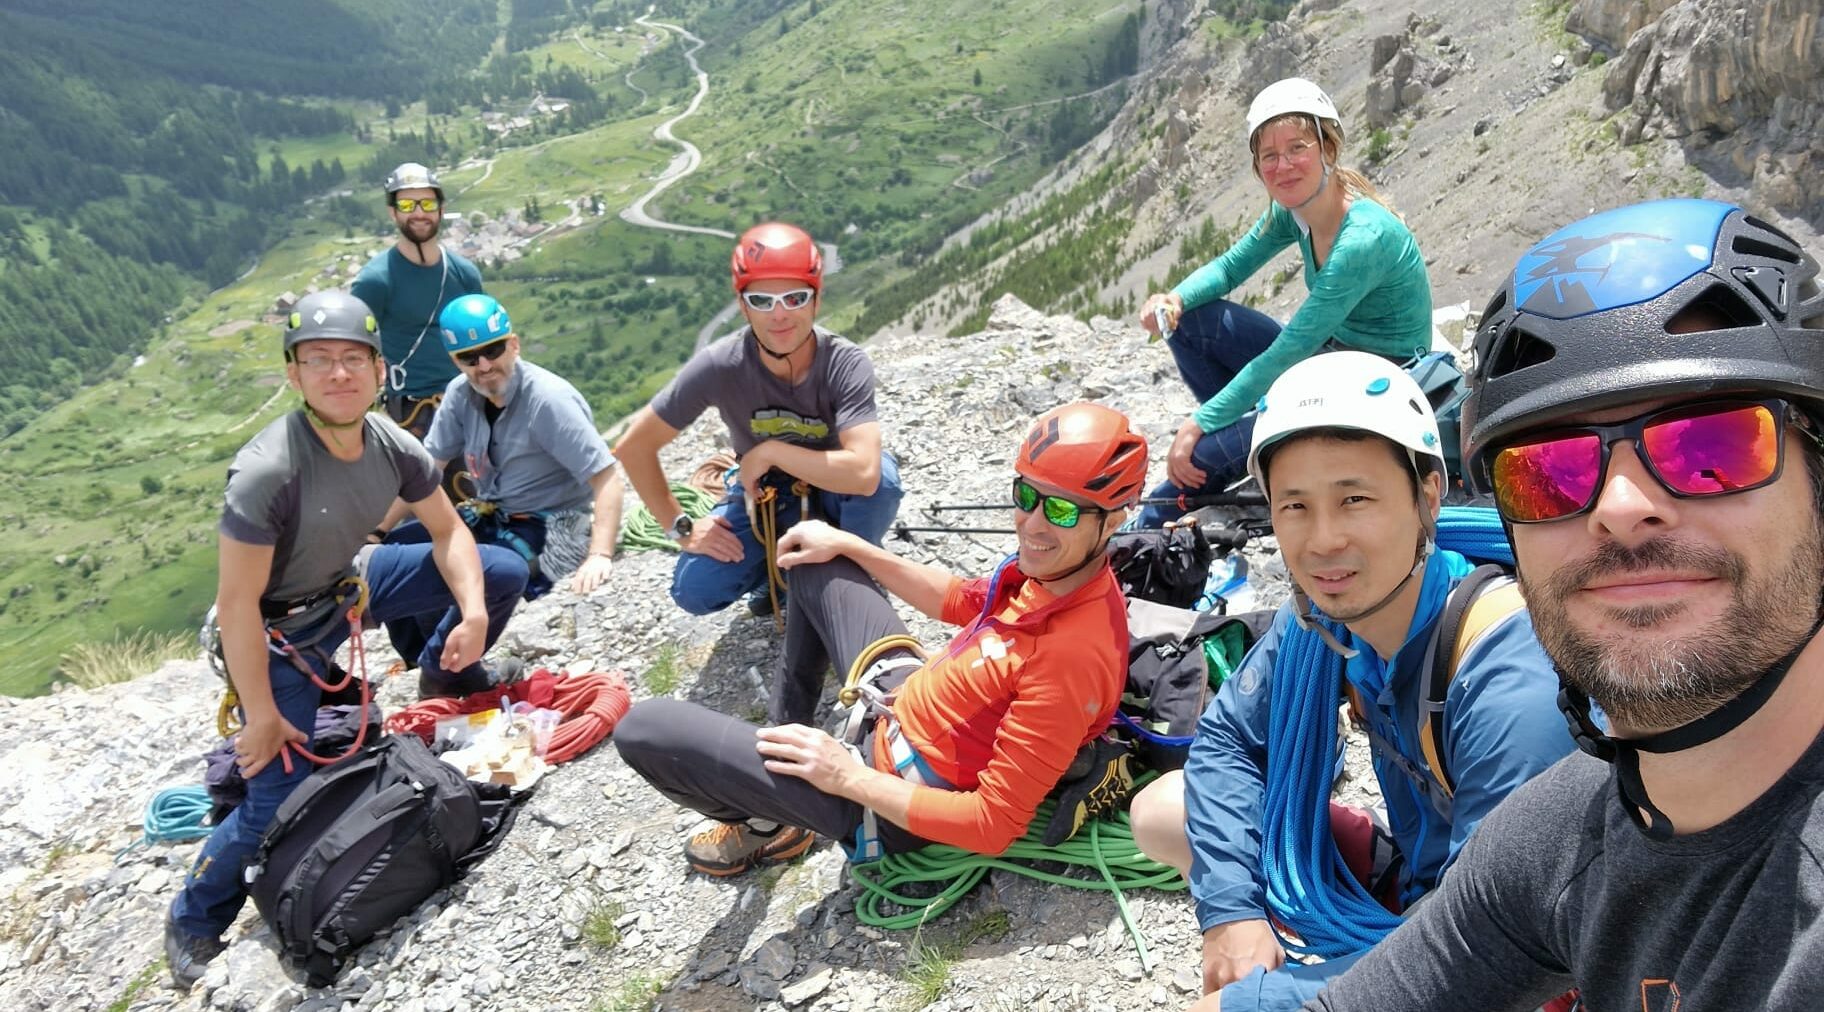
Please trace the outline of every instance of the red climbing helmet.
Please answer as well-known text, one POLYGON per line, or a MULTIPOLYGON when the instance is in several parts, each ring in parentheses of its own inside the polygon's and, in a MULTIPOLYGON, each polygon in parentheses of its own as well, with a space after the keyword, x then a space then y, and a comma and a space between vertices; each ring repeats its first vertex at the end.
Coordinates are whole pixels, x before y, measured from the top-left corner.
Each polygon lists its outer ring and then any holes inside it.
POLYGON ((1146 476, 1148 449, 1145 437, 1133 430, 1124 414, 1106 406, 1079 401, 1050 410, 1034 421, 1021 445, 1016 465, 1018 475, 1051 485, 1107 510, 1126 507, 1139 497, 1146 476))
POLYGON ((738 239, 731 258, 731 271, 734 288, 738 294, 755 280, 780 279, 802 282, 820 292, 823 272, 823 261, 820 249, 805 230, 785 223, 770 222, 751 227, 738 239))

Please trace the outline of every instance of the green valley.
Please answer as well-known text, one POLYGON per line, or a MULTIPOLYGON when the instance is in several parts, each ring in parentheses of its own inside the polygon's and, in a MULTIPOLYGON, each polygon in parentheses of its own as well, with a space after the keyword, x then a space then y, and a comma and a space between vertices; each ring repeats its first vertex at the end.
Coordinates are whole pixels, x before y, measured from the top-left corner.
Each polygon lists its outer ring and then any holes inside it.
MULTIPOLYGON (((481 262, 487 288, 509 307, 533 359, 561 371, 585 392, 604 425, 642 403, 689 352, 700 330, 728 304, 726 239, 640 228, 618 218, 677 154, 651 131, 683 110, 697 87, 673 32, 635 22, 645 4, 504 0, 481 49, 457 69, 446 58, 422 95, 352 94, 353 87, 301 86, 259 100, 327 111, 326 129, 248 140, 249 178, 285 178, 296 191, 249 201, 275 216, 255 267, 207 293, 197 276, 176 267, 135 309, 156 331, 116 337, 77 382, 44 397, 42 360, 16 362, 8 378, 31 401, 28 421, 1 441, 0 570, 0 691, 29 695, 47 687, 64 650, 136 629, 180 630, 196 620, 214 593, 215 522, 225 467, 235 448, 296 401, 283 385, 271 308, 278 294, 338 283, 390 240, 377 189, 385 164, 415 157, 438 165, 467 234, 508 233, 481 262)), ((909 278, 950 232, 1017 194, 1099 128, 1118 105, 1138 58, 1139 5, 1019 0, 996 5, 815 0, 785 4, 693 0, 653 12, 651 23, 680 25, 700 36, 711 89, 698 114, 675 129, 703 150, 703 166, 648 207, 655 218, 732 232, 767 216, 799 221, 839 247, 844 269, 831 278, 826 322, 842 330, 909 278)), ((11 250, 32 250, 45 270, 67 259, 46 254, 87 234, 26 209, 11 232, 0 215, 0 285, 14 272, 11 250)), ((387 27, 406 32, 427 5, 395 0, 387 27)))

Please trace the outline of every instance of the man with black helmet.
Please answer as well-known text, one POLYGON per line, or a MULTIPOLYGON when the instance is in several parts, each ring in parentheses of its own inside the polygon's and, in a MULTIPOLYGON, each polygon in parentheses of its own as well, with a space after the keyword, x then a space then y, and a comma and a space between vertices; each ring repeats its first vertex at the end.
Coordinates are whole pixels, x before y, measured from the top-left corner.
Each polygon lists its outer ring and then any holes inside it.
POLYGON ((444 191, 435 173, 423 165, 409 161, 396 167, 384 182, 388 211, 400 234, 396 242, 364 265, 350 290, 371 308, 379 325, 382 351, 386 360, 385 401, 388 416, 421 439, 427 433, 442 391, 459 373, 440 345, 438 318, 444 307, 462 295, 482 292, 482 277, 474 264, 437 241, 445 206, 444 191))
POLYGON ((283 345, 288 383, 303 396, 304 407, 269 424, 239 451, 230 466, 222 515, 216 619, 222 659, 245 720, 235 744, 236 761, 247 782, 247 798, 210 836, 170 910, 164 938, 168 965, 178 986, 189 987, 224 946, 220 940, 247 898, 241 871, 282 802, 313 768, 306 758, 323 679, 330 677, 331 655, 352 631, 345 615, 367 590, 366 615, 380 622, 442 608, 446 613, 418 659, 423 670, 436 677, 486 689, 494 677, 479 659, 502 630, 523 589, 527 569, 509 549, 477 545, 438 487, 435 465, 421 443, 370 409, 383 369, 376 323, 367 306, 346 292, 325 290, 301 299, 289 318, 283 345), (431 543, 362 549, 363 535, 397 499, 406 501, 431 535, 431 543))
POLYGON ((1487 309, 1476 339, 1476 384, 1463 416, 1470 480, 1493 494, 1510 534, 1539 637, 1559 669, 1562 705, 1581 750, 1520 789, 1483 821, 1441 891, 1307 1009, 1523 1010, 1574 984, 1585 1008, 1610 1010, 1816 1009, 1824 984, 1824 651, 1816 646, 1824 552, 1824 464, 1818 435, 1824 406, 1824 306, 1816 260, 1779 230, 1727 203, 1671 199, 1612 210, 1565 227, 1526 253, 1487 309))

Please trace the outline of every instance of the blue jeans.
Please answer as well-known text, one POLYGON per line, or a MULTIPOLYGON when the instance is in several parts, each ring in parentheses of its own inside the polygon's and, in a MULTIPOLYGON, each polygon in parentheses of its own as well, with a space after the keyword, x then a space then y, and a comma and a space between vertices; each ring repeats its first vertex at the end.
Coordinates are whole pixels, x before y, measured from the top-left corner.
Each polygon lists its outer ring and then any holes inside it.
MULTIPOLYGON (((247 782, 247 798, 209 835, 170 913, 179 930, 198 937, 218 938, 233 923, 247 897, 243 871, 282 802, 316 767, 294 754, 289 773, 277 757, 247 782)), ((421 668, 433 677, 450 678, 438 662, 447 633, 461 619, 458 608, 433 560, 431 545, 383 546, 372 553, 366 576, 370 591, 368 616, 382 622, 441 608, 448 610, 418 657, 421 668)), ((349 630, 344 616, 332 613, 322 637, 313 648, 299 651, 311 671, 301 671, 287 656, 268 650, 268 675, 277 709, 287 723, 308 735, 313 732, 320 693, 310 674, 325 677, 329 657, 346 640, 349 630)), ((480 550, 489 623, 486 644, 491 647, 504 627, 523 590, 526 569, 516 553, 504 548, 483 545, 480 550)), ((479 662, 459 675, 480 675, 479 662)), ((303 631, 292 638, 306 641, 309 631, 303 631)))
MULTIPOLYGON (((1280 333, 1280 324, 1264 314, 1234 302, 1219 299, 1182 313, 1176 329, 1167 340, 1181 375, 1199 404, 1206 402, 1231 383, 1237 374, 1270 346, 1280 333)), ((1206 473, 1206 482, 1197 488, 1182 488, 1168 479, 1150 492, 1148 498, 1175 498, 1181 494, 1198 495, 1221 491, 1244 475, 1255 415, 1251 412, 1230 425, 1204 435, 1193 449, 1192 462, 1206 473)), ((1185 511, 1173 506, 1146 506, 1139 517, 1139 527, 1157 527, 1182 515, 1185 511)))
MULTIPOLYGON (((440 606, 424 613, 385 621, 389 638, 397 654, 408 660, 418 658, 439 627, 448 619, 451 626, 460 619, 459 610, 445 606, 440 606)), ((488 521, 471 530, 479 548, 498 545, 511 551, 523 571, 527 572, 525 600, 533 600, 551 587, 550 581, 541 579, 542 587, 532 588, 527 562, 512 548, 493 539, 503 526, 524 540, 535 553, 543 549, 545 538, 545 523, 536 517, 509 521, 504 526, 488 521)), ((431 543, 431 534, 418 520, 408 518, 387 534, 385 545, 418 545, 431 543)), ((504 569, 508 565, 501 561, 496 563, 504 569)), ((484 566, 491 556, 483 556, 484 566)))
MULTIPOLYGON (((764 552, 749 524, 743 487, 731 478, 726 496, 709 514, 725 518, 743 547, 743 558, 730 564, 701 554, 680 553, 670 591, 672 599, 688 613, 702 615, 716 612, 765 584, 767 577, 764 552)), ((893 521, 903 494, 896 461, 890 453, 882 451, 879 486, 871 495, 846 495, 819 490, 815 494, 814 513, 834 526, 879 545, 893 521)), ((799 498, 782 491, 777 501, 777 531, 781 534, 802 518, 799 498)))
POLYGON ((1279 969, 1268 972, 1257 966, 1245 976, 1221 989, 1221 1007, 1225 1010, 1235 1009, 1239 1012, 1295 1012, 1316 996, 1330 980, 1339 976, 1365 953, 1356 953, 1318 964, 1302 965, 1289 961, 1279 969))

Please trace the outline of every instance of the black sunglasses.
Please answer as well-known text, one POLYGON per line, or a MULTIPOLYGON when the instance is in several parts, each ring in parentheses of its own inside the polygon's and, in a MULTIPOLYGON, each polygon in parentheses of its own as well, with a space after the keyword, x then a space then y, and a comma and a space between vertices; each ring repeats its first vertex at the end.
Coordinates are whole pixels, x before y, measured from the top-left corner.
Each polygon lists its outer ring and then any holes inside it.
POLYGON ((473 367, 484 359, 490 362, 497 360, 507 349, 507 341, 503 339, 485 346, 467 351, 455 353, 454 357, 464 366, 473 367))

